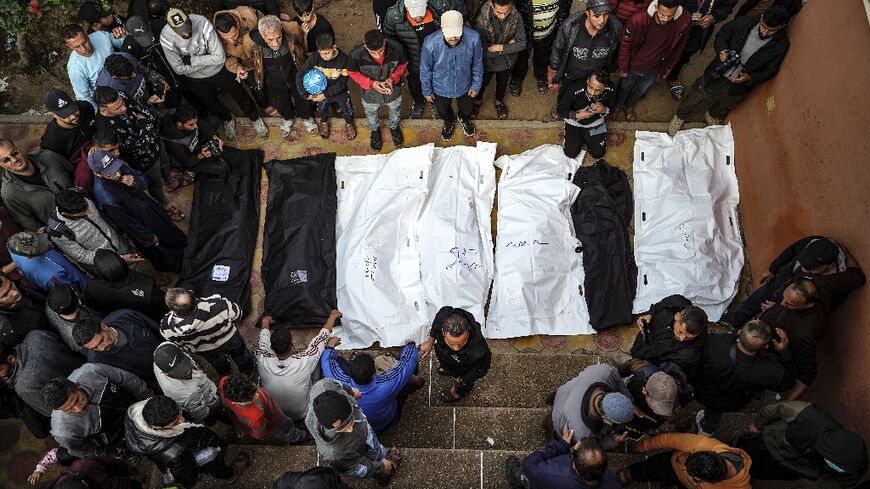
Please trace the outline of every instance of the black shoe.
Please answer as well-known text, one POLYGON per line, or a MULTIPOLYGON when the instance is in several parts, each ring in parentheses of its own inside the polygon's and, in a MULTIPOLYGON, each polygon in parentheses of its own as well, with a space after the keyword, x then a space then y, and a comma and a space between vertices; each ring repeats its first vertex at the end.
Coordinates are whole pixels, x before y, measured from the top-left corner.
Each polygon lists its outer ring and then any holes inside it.
POLYGON ((522 482, 522 466, 520 461, 515 456, 511 455, 506 459, 505 466, 507 478, 511 488, 515 488, 526 487, 522 482))
POLYGON ((545 93, 549 91, 549 85, 547 81, 545 80, 537 80, 537 88, 538 92, 543 93, 545 93))
POLYGON ((370 145, 373 150, 381 150, 383 145, 381 136, 380 127, 371 131, 370 145))
POLYGON ((443 140, 447 141, 452 140, 455 127, 455 121, 444 121, 443 127, 441 135, 443 140))
POLYGON ((521 95, 522 91, 522 86, 520 85, 515 85, 511 84, 509 87, 510 93, 514 96, 518 97, 521 95))
POLYGON ((390 130, 393 143, 397 149, 402 147, 404 143, 404 138, 400 127, 390 130))
POLYGON ((478 118, 479 114, 482 104, 482 102, 476 101, 474 101, 474 103, 471 117, 474 119, 478 118))
POLYGON ((475 126, 473 121, 469 119, 467 120, 459 119, 461 125, 462 125, 464 136, 469 137, 474 136, 476 132, 475 126))
POLYGON ((410 117, 413 119, 418 119, 422 117, 425 103, 416 103, 416 102, 412 105, 410 117))

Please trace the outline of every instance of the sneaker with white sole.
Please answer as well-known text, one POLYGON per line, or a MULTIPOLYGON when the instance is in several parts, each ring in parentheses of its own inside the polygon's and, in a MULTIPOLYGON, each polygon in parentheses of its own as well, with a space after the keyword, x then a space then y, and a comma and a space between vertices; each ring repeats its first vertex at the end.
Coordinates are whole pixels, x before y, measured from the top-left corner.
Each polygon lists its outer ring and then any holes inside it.
POLYGON ((681 129, 684 123, 684 120, 675 115, 674 115, 668 125, 668 133, 671 137, 675 136, 677 132, 681 129))
POLYGON ((265 124, 261 117, 256 120, 252 121, 253 127, 255 128, 257 136, 265 140, 268 136, 268 129, 265 124))
POLYGON ((305 129, 308 133, 314 133, 318 130, 318 126, 317 124, 312 117, 310 117, 304 120, 303 121, 303 125, 305 129))
POLYGON ((475 135, 476 131, 474 122, 470 119, 459 119, 460 125, 462 126, 464 135, 467 137, 471 137, 475 135))
POLYGON ((702 428, 701 423, 703 419, 705 414, 704 410, 700 410, 696 415, 696 422, 697 430, 698 434, 710 438, 715 434, 711 432, 707 432, 702 428))
POLYGON ((285 119, 281 125, 279 129, 282 138, 285 138, 289 136, 292 130, 294 121, 291 119, 285 119))
POLYGON ((234 140, 236 136, 235 125, 235 121, 233 118, 228 121, 223 122, 224 134, 226 140, 234 140))

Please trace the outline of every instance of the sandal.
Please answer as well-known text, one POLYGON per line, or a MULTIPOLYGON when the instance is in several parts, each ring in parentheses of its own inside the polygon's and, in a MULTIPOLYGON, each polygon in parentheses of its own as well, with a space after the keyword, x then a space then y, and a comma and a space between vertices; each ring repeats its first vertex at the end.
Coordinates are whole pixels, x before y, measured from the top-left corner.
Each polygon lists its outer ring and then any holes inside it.
POLYGON ((675 100, 681 100, 685 94, 686 90, 685 87, 678 83, 676 85, 672 85, 670 89, 671 95, 675 100))
POLYGON ((499 101, 495 101, 495 106, 497 118, 502 120, 508 118, 508 109, 505 103, 499 101))
POLYGON ((447 404, 456 402, 464 397, 457 394, 455 397, 453 393, 455 388, 451 387, 440 391, 439 396, 442 402, 447 404))
POLYGON ((183 172, 182 173, 182 184, 185 186, 192 185, 190 184, 194 183, 195 178, 193 174, 189 172, 185 171, 183 172))
POLYGON ((174 222, 179 222, 183 221, 185 217, 184 213, 174 206, 175 205, 170 204, 165 210, 170 219, 174 222))

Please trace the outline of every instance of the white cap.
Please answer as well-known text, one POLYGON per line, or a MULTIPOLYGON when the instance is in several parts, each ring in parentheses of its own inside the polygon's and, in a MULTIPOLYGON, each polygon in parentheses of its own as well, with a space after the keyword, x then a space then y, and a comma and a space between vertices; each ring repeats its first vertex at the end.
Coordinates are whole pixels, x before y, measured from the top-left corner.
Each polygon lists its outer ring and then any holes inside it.
POLYGON ((404 5, 409 15, 413 18, 419 17, 423 17, 426 15, 427 1, 425 0, 404 0, 404 5))
POLYGON ((454 9, 443 13, 441 17, 441 28, 443 32, 443 36, 446 38, 457 37, 461 37, 463 32, 463 21, 462 14, 454 9))

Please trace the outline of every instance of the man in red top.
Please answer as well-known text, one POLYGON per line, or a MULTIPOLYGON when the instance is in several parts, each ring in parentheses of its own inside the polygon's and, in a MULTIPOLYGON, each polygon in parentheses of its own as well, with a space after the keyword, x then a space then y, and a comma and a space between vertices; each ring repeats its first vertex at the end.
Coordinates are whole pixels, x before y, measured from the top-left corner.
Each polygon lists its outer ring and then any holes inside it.
POLYGON ((286 416, 275 401, 265 390, 249 380, 247 376, 239 373, 222 377, 218 384, 218 388, 223 406, 232 416, 236 432, 240 437, 246 434, 257 441, 270 437, 289 443, 300 443, 308 440, 308 433, 295 427, 291 418, 286 416))
POLYGON ((691 17, 679 4, 679 0, 657 0, 652 2, 646 10, 633 15, 625 25, 619 51, 618 64, 620 80, 617 93, 616 107, 625 111, 626 120, 632 122, 638 119, 633 107, 647 91, 657 77, 666 78, 682 53, 688 38, 691 17))

